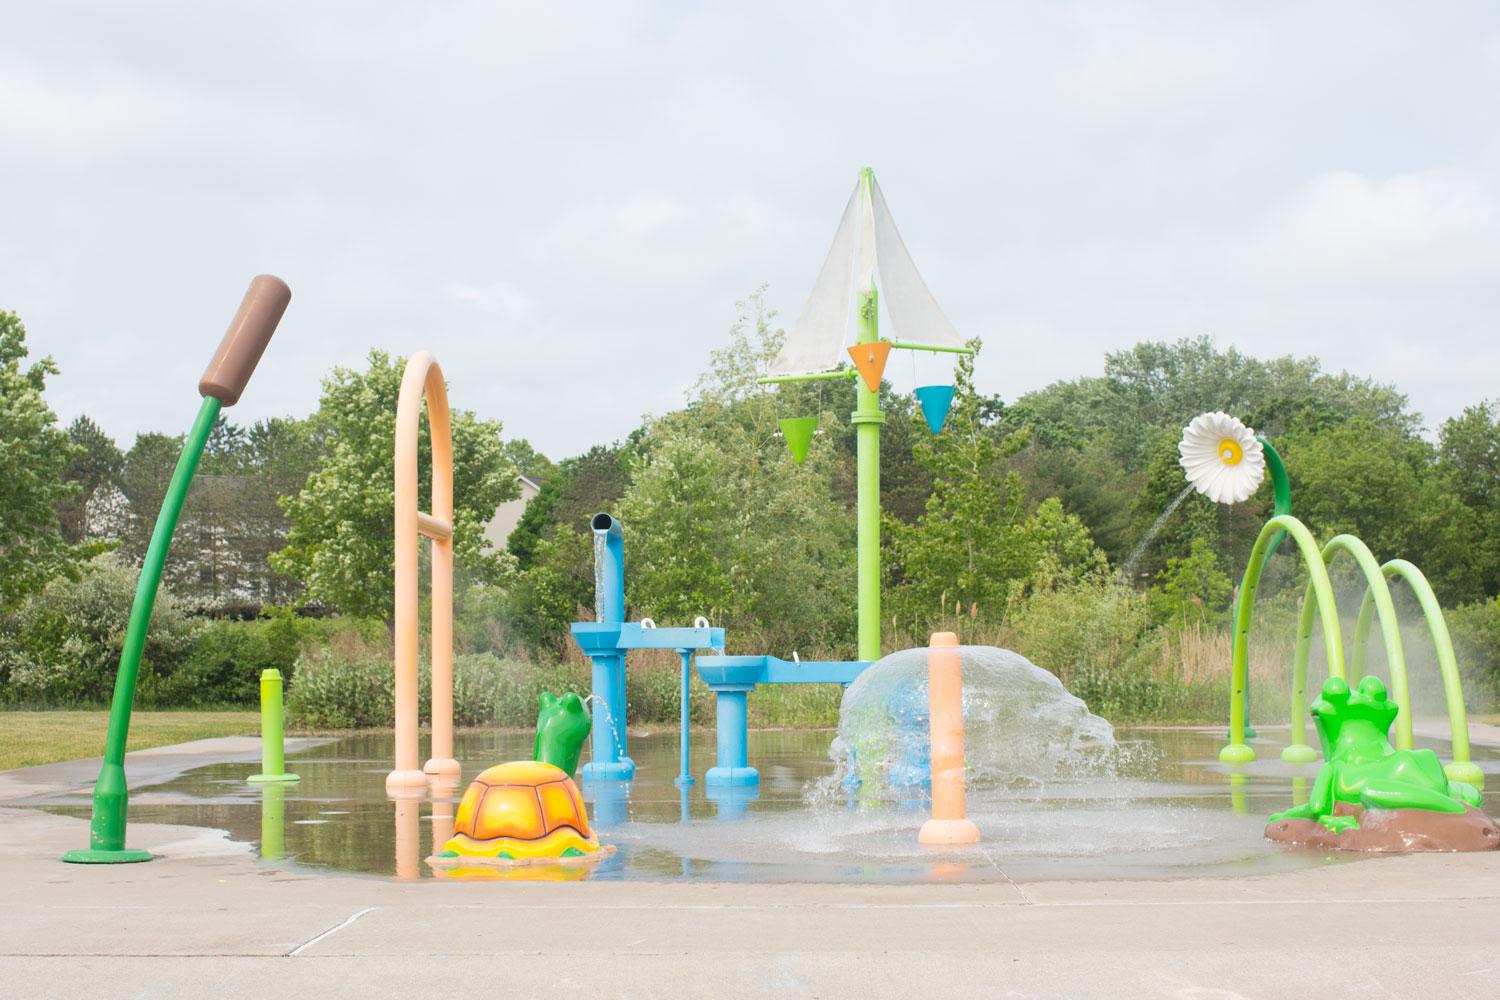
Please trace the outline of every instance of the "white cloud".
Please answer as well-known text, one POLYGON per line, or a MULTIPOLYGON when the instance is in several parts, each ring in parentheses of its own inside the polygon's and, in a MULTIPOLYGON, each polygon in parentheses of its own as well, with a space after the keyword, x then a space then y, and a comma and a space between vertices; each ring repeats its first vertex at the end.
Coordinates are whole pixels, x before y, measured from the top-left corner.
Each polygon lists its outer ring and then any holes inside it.
POLYGON ((1500 198, 1491 181, 1466 170, 1448 168, 1401 174, 1378 180, 1347 171, 1325 173, 1312 179, 1272 212, 1252 248, 1257 264, 1271 275, 1309 283, 1435 284, 1457 286, 1479 276, 1493 283, 1500 272, 1500 198))
POLYGON ((0 131, 8 156, 70 166, 119 157, 158 146, 199 112, 191 98, 130 73, 57 71, 48 74, 23 61, 0 62, 0 131))
POLYGON ((235 418, 309 412, 331 364, 358 365, 371 345, 398 354, 433 349, 454 383, 454 405, 475 407, 558 455, 628 434, 641 413, 677 404, 734 318, 734 303, 762 283, 784 319, 802 306, 859 166, 874 165, 920 270, 959 331, 987 338, 978 383, 1012 398, 1051 379, 1099 370, 1103 353, 1140 339, 1212 334, 1251 351, 1317 353, 1328 365, 1397 381, 1433 420, 1495 391, 1491 355, 1476 352, 1499 316, 1500 8, 1463 0, 1440 9, 1393 2, 1072 2, 885 7, 841 1, 690 9, 635 0, 593 8, 446 0, 395 12, 345 0, 299 8, 297 17, 244 17, 190 0, 156 0, 123 8, 60 0, 8 8, 0 58, 0 307, 21 309, 38 354, 54 353, 63 370, 53 398, 65 419, 86 411, 125 441, 141 429, 179 430, 198 374, 250 274, 271 270, 293 285, 293 306, 235 418))
POLYGON ((530 326, 535 324, 537 317, 536 303, 521 289, 510 282, 500 281, 480 286, 455 281, 447 284, 445 291, 451 301, 471 306, 482 312, 497 314, 506 322, 530 326))

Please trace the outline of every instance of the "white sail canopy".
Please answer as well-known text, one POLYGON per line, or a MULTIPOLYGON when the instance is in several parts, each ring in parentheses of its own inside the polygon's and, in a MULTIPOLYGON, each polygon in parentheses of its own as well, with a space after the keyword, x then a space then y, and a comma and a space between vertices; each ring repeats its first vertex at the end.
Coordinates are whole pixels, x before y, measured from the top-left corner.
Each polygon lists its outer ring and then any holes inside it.
POLYGON ((843 359, 854 287, 856 255, 858 262, 860 291, 869 291, 878 272, 881 295, 892 330, 883 331, 886 339, 937 346, 961 347, 965 343, 936 302, 917 269, 895 225, 879 185, 872 179, 867 193, 863 183, 858 184, 845 209, 831 247, 814 287, 769 371, 770 376, 818 373, 835 369, 843 359))

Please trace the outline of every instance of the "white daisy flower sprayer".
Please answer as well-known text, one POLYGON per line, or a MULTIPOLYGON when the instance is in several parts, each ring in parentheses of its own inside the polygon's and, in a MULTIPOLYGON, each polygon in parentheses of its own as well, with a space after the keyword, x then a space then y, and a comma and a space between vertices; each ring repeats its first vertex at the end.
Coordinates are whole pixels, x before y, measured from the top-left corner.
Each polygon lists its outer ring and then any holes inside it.
POLYGON ((1198 491, 1218 503, 1233 504, 1248 500, 1259 487, 1266 473, 1266 460, 1261 443, 1251 429, 1235 417, 1217 411, 1199 415, 1186 427, 1178 447, 1181 465, 1190 484, 1198 491))

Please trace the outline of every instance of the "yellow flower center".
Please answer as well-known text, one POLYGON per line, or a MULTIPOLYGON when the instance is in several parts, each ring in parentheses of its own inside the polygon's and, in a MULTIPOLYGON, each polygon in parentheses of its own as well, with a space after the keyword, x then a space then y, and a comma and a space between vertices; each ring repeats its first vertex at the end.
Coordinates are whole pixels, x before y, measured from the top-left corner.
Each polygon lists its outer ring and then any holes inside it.
POLYGON ((1233 466, 1239 464, 1243 457, 1243 451, 1239 442, 1233 439, 1227 438, 1220 442, 1218 449, 1218 454, 1226 465, 1233 466))

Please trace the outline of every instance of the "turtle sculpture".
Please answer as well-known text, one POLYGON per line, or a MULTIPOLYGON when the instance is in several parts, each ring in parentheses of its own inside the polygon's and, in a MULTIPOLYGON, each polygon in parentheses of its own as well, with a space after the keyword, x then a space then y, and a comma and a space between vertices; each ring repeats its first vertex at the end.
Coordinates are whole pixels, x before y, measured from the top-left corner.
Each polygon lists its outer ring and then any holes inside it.
POLYGON ((614 852, 612 847, 600 845, 589 824, 586 808, 571 773, 576 767, 583 742, 591 729, 591 720, 579 697, 571 692, 559 698, 543 692, 533 760, 504 763, 486 769, 467 787, 454 816, 454 834, 430 861, 436 866, 476 861, 503 864, 587 864, 614 852))

